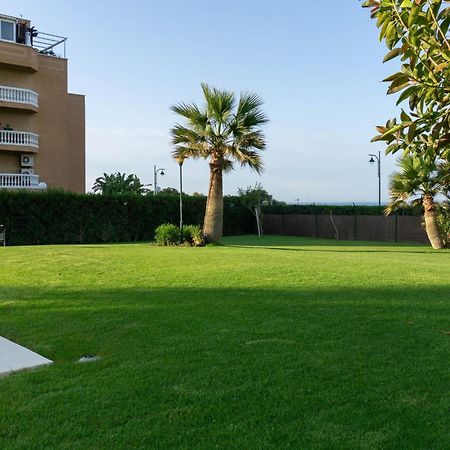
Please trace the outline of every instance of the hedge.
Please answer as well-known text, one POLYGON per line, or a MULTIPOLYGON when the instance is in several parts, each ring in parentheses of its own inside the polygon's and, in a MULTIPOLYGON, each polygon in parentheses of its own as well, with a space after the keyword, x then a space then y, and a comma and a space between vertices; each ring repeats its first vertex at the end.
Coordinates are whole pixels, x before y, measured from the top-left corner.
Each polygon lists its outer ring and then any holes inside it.
MULTIPOLYGON (((6 227, 8 245, 68 244, 149 241, 153 240, 156 227, 163 223, 179 223, 179 196, 161 194, 156 196, 118 195, 105 196, 90 194, 78 194, 62 191, 32 192, 15 192, 0 190, 0 223, 6 227)), ((256 229, 254 218, 248 209, 243 206, 238 197, 226 197, 224 203, 224 235, 233 235, 254 233, 256 229)), ((183 206, 184 224, 202 225, 207 198, 200 196, 183 196, 183 206)))

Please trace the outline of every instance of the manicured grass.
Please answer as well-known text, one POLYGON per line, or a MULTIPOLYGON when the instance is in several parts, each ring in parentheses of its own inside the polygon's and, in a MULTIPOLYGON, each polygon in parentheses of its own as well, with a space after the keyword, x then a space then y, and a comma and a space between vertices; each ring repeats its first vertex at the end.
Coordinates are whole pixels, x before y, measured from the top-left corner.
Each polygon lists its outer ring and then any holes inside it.
POLYGON ((225 247, 189 248, 159 248, 146 245, 122 245, 0 248, 0 334, 55 360, 55 365, 0 379, 0 449, 111 449, 115 448, 182 449, 449 449, 450 251, 436 252, 422 246, 386 245, 275 237, 225 238, 225 247), (99 362, 81 365, 74 362, 87 353, 102 356, 99 362))

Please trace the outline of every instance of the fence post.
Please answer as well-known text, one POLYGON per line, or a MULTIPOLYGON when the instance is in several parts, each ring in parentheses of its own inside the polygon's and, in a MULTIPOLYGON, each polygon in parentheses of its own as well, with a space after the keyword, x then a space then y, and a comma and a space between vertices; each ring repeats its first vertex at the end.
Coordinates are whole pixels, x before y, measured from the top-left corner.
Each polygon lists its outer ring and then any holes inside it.
POLYGON ((357 214, 356 207, 355 203, 353 203, 354 209, 354 239, 356 242, 357 238, 357 214))
POLYGON ((316 238, 320 237, 318 235, 318 216, 316 211, 315 214, 315 238, 316 238))
POLYGON ((4 246, 6 246, 6 233, 4 225, 0 225, 0 243, 4 246))
POLYGON ((281 216, 282 221, 281 219, 281 235, 284 236, 285 234, 285 216, 283 213, 281 216))
POLYGON ((396 213, 395 216, 395 242, 398 242, 398 213, 396 213))

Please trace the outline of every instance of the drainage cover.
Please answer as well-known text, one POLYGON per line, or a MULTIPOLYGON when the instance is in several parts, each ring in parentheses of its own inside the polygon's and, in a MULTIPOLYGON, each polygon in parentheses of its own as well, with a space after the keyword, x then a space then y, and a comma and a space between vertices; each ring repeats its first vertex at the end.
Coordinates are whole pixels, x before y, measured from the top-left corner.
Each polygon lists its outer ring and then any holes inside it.
POLYGON ((81 363, 94 362, 100 360, 100 358, 99 356, 91 355, 85 355, 79 359, 78 362, 81 363))

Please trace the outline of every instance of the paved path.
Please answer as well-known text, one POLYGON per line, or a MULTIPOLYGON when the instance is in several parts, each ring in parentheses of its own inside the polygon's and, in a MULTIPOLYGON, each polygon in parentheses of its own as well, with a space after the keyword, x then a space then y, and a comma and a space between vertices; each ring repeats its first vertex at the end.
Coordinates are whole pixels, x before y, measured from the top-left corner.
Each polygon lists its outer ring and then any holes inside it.
POLYGON ((25 369, 33 368, 44 365, 50 364, 53 362, 46 358, 4 338, 0 337, 0 376, 6 375, 13 372, 25 369))

